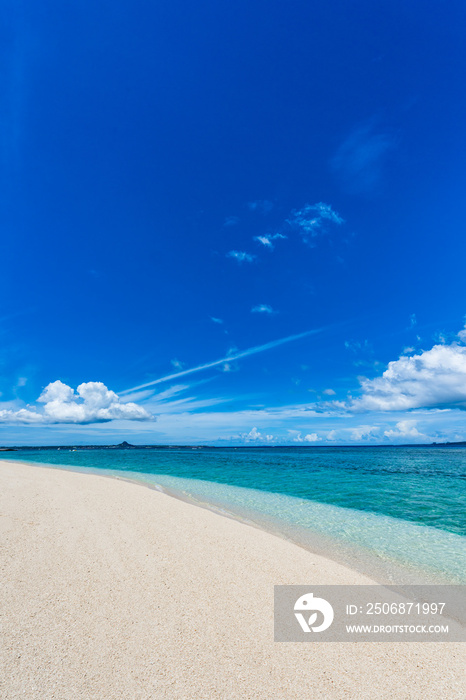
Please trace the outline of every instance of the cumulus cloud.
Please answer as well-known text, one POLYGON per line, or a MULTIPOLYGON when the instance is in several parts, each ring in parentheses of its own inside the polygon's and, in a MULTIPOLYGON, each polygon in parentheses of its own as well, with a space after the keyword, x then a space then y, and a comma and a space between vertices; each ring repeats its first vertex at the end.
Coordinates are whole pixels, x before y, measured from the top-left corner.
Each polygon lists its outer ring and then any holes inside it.
POLYGON ((362 395, 350 401, 348 407, 353 410, 362 411, 393 411, 420 408, 455 408, 466 410, 466 346, 466 333, 462 330, 458 335, 460 341, 449 344, 436 344, 429 350, 410 356, 402 355, 398 360, 390 362, 385 372, 379 377, 373 379, 361 378, 362 395))
POLYGON ((403 438, 418 439, 427 439, 427 436, 422 433, 420 433, 416 427, 418 421, 412 420, 404 420, 396 423, 395 430, 392 429, 384 431, 384 435, 390 439, 399 439, 403 438))
POLYGON ((362 425, 356 427, 352 429, 351 434, 352 440, 359 441, 368 440, 375 437, 379 434, 380 430, 378 426, 362 425))
POLYGON ((321 441, 321 439, 316 433, 312 433, 304 436, 304 441, 309 442, 314 442, 321 441))
POLYGON ((315 433, 306 434, 305 436, 302 436, 300 432, 299 432, 293 440, 295 442, 301 443, 305 442, 310 443, 321 441, 321 438, 315 433))
POLYGON ((43 416, 39 413, 28 407, 29 408, 16 410, 12 409, 0 409, 0 423, 24 424, 22 425, 31 424, 45 423, 43 416))
POLYGON ((255 306, 251 308, 251 312, 254 313, 259 313, 272 314, 276 313, 271 306, 265 304, 261 304, 255 306))
POLYGON ((308 204, 304 205, 301 209, 293 211, 290 218, 286 222, 293 230, 297 230, 302 236, 304 241, 311 244, 313 239, 326 233, 328 233, 330 225, 340 225, 344 223, 343 219, 338 213, 334 211, 330 205, 321 202, 313 205, 308 204))
POLYGON ((264 435, 258 431, 257 427, 253 427, 248 433, 240 436, 245 442, 257 442, 270 443, 274 441, 275 439, 273 435, 264 435))
POLYGON ((229 257, 235 259, 240 263, 244 262, 248 262, 250 263, 257 257, 246 252, 233 250, 228 253, 227 252, 227 257, 229 257))
POLYGON ((51 424, 64 423, 83 424, 107 422, 114 420, 135 420, 140 421, 151 420, 152 416, 142 407, 133 402, 122 403, 116 393, 110 390, 101 382, 89 382, 80 384, 75 392, 73 388, 58 380, 48 385, 37 400, 38 404, 43 404, 42 408, 29 406, 18 410, 10 409, 0 410, 0 422, 7 423, 51 424))
POLYGON ((333 389, 329 388, 327 389, 325 389, 322 393, 326 395, 335 395, 336 393, 333 389))
POLYGON ((247 433, 246 439, 253 440, 257 440, 261 438, 261 434, 256 427, 253 427, 248 434, 247 433))

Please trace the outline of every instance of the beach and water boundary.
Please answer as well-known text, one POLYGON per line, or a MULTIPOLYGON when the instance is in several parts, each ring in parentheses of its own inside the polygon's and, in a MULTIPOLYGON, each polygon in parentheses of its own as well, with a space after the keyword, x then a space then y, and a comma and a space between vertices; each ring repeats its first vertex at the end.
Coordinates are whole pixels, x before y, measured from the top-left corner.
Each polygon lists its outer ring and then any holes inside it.
POLYGON ((329 557, 382 583, 403 584, 466 583, 466 524, 464 516, 466 448, 348 448, 220 449, 184 448, 140 450, 96 449, 69 451, 53 449, 6 453, 5 457, 67 469, 131 480, 164 491, 170 495, 260 528, 291 541, 314 553, 329 557))
POLYGON ((0 466, 3 556, 2 566, 3 694, 9 698, 129 698, 459 698, 464 696, 462 644, 307 644, 273 644, 273 585, 288 583, 365 585, 373 581, 354 571, 262 531, 138 485, 107 478, 1 460, 0 466))

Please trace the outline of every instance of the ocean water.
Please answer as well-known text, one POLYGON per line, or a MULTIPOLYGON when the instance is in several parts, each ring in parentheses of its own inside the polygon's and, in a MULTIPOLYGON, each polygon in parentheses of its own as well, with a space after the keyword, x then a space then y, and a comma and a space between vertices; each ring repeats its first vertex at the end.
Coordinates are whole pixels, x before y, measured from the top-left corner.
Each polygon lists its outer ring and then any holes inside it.
POLYGON ((348 564, 380 580, 401 583, 466 582, 466 447, 439 447, 317 448, 185 448, 122 450, 118 449, 68 451, 63 449, 9 452, 1 456, 6 459, 14 459, 139 481, 183 499, 264 528, 314 551, 348 564))

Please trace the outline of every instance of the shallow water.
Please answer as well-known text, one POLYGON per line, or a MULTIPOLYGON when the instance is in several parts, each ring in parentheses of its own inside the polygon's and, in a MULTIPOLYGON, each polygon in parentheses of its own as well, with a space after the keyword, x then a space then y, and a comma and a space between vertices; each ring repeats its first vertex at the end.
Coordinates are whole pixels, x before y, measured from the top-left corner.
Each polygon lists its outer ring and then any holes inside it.
POLYGON ((214 449, 80 450, 73 452, 62 450, 19 451, 3 454, 4 458, 44 463, 141 481, 149 485, 162 487, 174 495, 213 508, 267 528, 312 550, 329 555, 384 580, 411 582, 443 581, 466 582, 466 449, 454 447, 442 448, 391 448, 246 448, 214 449))

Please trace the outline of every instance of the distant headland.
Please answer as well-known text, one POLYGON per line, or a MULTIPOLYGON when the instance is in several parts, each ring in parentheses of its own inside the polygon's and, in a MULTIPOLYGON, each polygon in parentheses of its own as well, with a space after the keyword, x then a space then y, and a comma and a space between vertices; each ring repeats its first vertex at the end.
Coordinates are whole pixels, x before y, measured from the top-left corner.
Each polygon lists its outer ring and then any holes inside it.
POLYGON ((140 450, 144 449, 165 450, 182 449, 180 450, 207 449, 214 450, 241 449, 255 450, 260 449, 274 450, 279 449, 287 449, 292 450, 303 449, 370 448, 422 448, 461 447, 466 447, 466 441, 448 442, 437 442, 421 444, 417 443, 399 444, 357 445, 352 444, 348 445, 233 445, 202 445, 152 444, 134 445, 126 441, 113 445, 66 445, 6 446, 0 447, 0 452, 50 450, 76 451, 85 450, 140 450))

